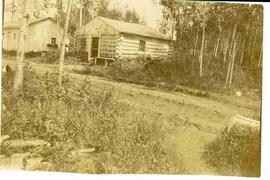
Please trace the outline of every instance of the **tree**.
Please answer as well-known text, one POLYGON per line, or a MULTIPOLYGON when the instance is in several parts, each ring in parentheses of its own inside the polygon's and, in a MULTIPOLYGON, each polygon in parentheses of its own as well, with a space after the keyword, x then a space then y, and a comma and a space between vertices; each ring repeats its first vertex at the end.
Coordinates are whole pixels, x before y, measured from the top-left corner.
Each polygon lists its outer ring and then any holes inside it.
POLYGON ((27 5, 28 7, 29 0, 24 0, 23 3, 22 19, 20 29, 19 41, 17 54, 16 63, 16 69, 14 81, 14 87, 13 89, 15 94, 21 85, 22 87, 23 81, 23 68, 25 49, 25 41, 27 37, 27 28, 29 16, 29 14, 27 10, 27 5))
POLYGON ((140 22, 140 18, 139 16, 133 8, 133 10, 127 9, 124 15, 124 16, 123 20, 127 22, 133 23, 137 23, 138 24, 142 22, 140 22))
POLYGON ((68 32, 70 17, 71 8, 72 4, 72 0, 68 0, 67 11, 65 22, 64 30, 62 38, 60 50, 59 67, 59 84, 60 88, 62 84, 62 79, 64 67, 64 61, 66 41, 67 36, 68 32))
POLYGON ((247 79, 260 77, 261 71, 258 64, 261 63, 262 52, 261 43, 263 38, 262 34, 263 26, 263 9, 261 5, 234 4, 203 2, 184 2, 180 0, 160 0, 160 3, 163 7, 163 18, 160 29, 165 33, 172 32, 172 36, 175 35, 173 43, 173 54, 172 59, 175 63, 179 63, 179 72, 184 71, 187 76, 191 73, 191 77, 195 76, 204 79, 216 75, 212 78, 218 78, 222 84, 226 81, 225 85, 230 85, 234 83, 235 69, 246 72, 247 76, 253 76, 247 79), (175 23, 175 27, 168 23, 170 18, 175 23), (193 69, 196 69, 197 73, 193 75, 193 69), (195 52, 199 47, 199 53, 195 52), (198 58, 198 62, 193 60, 198 58), (235 25, 237 21, 237 29, 235 25), (225 81, 221 82, 221 78, 225 81), (190 71, 186 69, 191 68, 190 71))

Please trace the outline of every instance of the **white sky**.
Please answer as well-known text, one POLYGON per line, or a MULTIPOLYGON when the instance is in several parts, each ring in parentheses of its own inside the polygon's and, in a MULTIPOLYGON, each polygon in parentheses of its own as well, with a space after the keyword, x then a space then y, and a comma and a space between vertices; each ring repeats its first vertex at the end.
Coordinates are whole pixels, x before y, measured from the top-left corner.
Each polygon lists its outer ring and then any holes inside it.
POLYGON ((158 4, 153 3, 153 1, 151 0, 112 0, 112 4, 115 3, 119 2, 119 3, 124 9, 126 6, 130 9, 135 9, 138 14, 146 20, 147 24, 148 25, 154 28, 158 28, 157 25, 157 20, 161 20, 162 18, 162 9, 160 5, 158 4))
MULTIPOLYGON (((126 9, 126 8, 131 9, 135 9, 135 11, 139 14, 141 18, 144 18, 148 25, 156 29, 160 28, 157 25, 157 20, 161 20, 162 18, 162 7, 158 4, 156 4, 152 1, 154 0, 110 0, 110 2, 112 6, 118 4, 121 8, 126 9)), ((11 19, 11 13, 9 13, 5 12, 5 21, 10 21, 11 19)), ((11 0, 7 0, 9 1, 11 0)))

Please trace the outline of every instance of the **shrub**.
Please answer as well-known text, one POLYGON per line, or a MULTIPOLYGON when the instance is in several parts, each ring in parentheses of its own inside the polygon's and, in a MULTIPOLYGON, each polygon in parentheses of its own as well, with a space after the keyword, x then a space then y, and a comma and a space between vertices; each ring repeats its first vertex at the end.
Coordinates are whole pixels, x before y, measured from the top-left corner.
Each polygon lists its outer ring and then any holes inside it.
POLYGON ((205 148, 204 156, 203 156, 209 165, 215 168, 222 173, 226 174, 226 172, 232 174, 240 176, 260 176, 260 134, 249 131, 241 131, 241 134, 237 128, 233 128, 228 132, 223 130, 219 135, 212 143, 208 144, 205 148))
POLYGON ((15 50, 9 50, 3 49, 2 52, 4 55, 15 56, 17 55, 17 51, 15 50))
POLYGON ((88 62, 88 52, 86 51, 78 51, 77 54, 78 59, 82 62, 88 62))
POLYGON ((25 58, 33 58, 41 56, 42 52, 41 51, 37 52, 31 51, 30 52, 26 52, 25 54, 25 58))
POLYGON ((49 64, 53 64, 58 62, 60 56, 60 52, 58 51, 48 51, 45 56, 42 56, 41 61, 43 63, 49 64))
MULTIPOLYGON (((92 86, 90 81, 86 79, 81 83, 75 83, 70 77, 64 76, 61 89, 57 83, 57 74, 46 73, 45 75, 39 76, 31 67, 26 66, 24 70, 24 81, 23 85, 16 95, 12 93, 12 82, 3 75, 3 98, 2 127, 2 133, 10 136, 11 139, 40 139, 49 142, 50 146, 46 146, 33 150, 33 156, 43 157, 45 161, 52 165, 44 170, 56 171, 99 173, 179 173, 184 172, 180 157, 174 149, 174 144, 167 142, 165 134, 162 124, 151 117, 147 117, 128 107, 115 101, 111 92, 106 90, 95 90, 92 86), (72 151, 81 148, 95 148, 97 152, 87 156, 87 158, 81 158, 77 156, 72 156, 72 151)), ((45 169, 41 165, 39 171, 45 169)))

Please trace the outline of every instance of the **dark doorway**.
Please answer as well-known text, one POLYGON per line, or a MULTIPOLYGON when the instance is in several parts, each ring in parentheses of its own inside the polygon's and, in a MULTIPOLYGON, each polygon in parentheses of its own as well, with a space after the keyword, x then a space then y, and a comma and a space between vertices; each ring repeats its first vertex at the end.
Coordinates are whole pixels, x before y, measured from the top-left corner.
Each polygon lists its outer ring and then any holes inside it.
POLYGON ((92 58, 97 57, 98 57, 99 43, 99 37, 92 37, 91 52, 91 56, 92 58))

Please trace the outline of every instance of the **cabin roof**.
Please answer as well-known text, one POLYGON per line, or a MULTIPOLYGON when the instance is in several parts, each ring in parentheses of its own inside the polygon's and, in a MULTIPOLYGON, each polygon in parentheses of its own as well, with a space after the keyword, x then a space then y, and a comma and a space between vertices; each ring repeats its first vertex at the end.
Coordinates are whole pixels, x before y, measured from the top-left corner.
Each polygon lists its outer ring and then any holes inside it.
MULTIPOLYGON (((4 23, 4 28, 15 28, 15 29, 20 27, 21 23, 21 20, 17 20, 15 21, 11 21, 4 23)), ((39 23, 46 20, 50 19, 54 21, 56 21, 54 18, 50 17, 43 17, 45 18, 33 19, 29 20, 29 25, 36 24, 34 23, 39 23)))
MULTIPOLYGON (((113 28, 120 33, 128 34, 137 35, 154 38, 158 39, 169 40, 169 38, 164 34, 146 25, 131 23, 121 21, 98 16, 93 19, 97 19, 96 18, 100 19, 107 24, 113 28)), ((77 31, 80 32, 80 31, 81 30, 77 31)), ((84 28, 83 26, 82 28, 84 28)))

